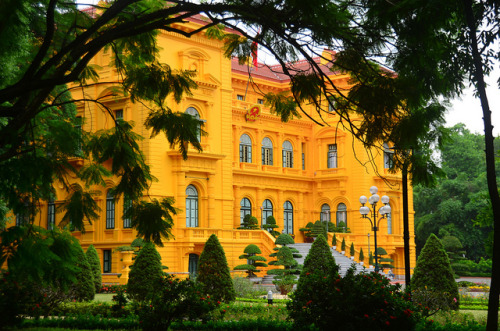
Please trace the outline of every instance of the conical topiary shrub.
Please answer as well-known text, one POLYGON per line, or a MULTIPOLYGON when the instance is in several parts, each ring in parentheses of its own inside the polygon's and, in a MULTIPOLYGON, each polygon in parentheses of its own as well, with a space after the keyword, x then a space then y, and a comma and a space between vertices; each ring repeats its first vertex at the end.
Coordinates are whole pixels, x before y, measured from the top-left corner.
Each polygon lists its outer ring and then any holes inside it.
POLYGON ((332 246, 335 247, 337 246, 337 239, 335 233, 334 234, 332 240, 332 246))
POLYGON ((70 295, 74 300, 79 301, 90 301, 94 299, 95 293, 95 286, 93 278, 93 273, 89 263, 88 262, 85 254, 79 243, 77 246, 78 251, 77 256, 77 266, 81 269, 76 275, 77 281, 72 285, 70 291, 70 295))
POLYGON ((364 255, 363 250, 361 247, 359 254, 359 260, 360 262, 364 262, 364 255))
POLYGON ((342 239, 341 247, 341 251, 344 252, 345 252, 346 247, 345 238, 342 239))
POLYGON ((354 257, 355 252, 354 243, 351 243, 350 250, 350 256, 353 257, 354 257))
POLYGON ((127 293, 130 298, 137 301, 144 301, 150 295, 156 291, 160 283, 160 279, 165 275, 162 270, 161 257, 157 251, 154 244, 147 241, 138 254, 132 265, 127 286, 127 293))
POLYGON ((235 300, 236 296, 230 274, 228 265, 224 251, 216 235, 212 234, 207 241, 199 258, 197 282, 201 283, 205 294, 210 295, 215 300, 229 302, 235 300))
POLYGON ((250 244, 244 249, 244 254, 239 256, 239 259, 246 259, 248 263, 234 267, 234 270, 243 270, 247 272, 247 278, 256 277, 255 273, 260 272, 257 268, 262 267, 267 267, 266 263, 267 259, 261 256, 257 255, 262 253, 259 247, 254 244, 250 244))
MULTIPOLYGON (((328 283, 332 279, 327 277, 338 273, 338 267, 335 262, 326 239, 323 235, 319 235, 313 244, 306 258, 298 281, 297 288, 294 292, 293 297, 293 301, 288 304, 288 308, 292 311, 301 310, 300 307, 308 307, 313 303, 321 302, 325 294, 324 289, 329 287, 328 283)), ((312 320, 312 315, 316 313, 315 309, 305 309, 293 317, 295 321, 299 325, 305 325, 312 320)))
POLYGON ((432 233, 427 240, 418 258, 417 262, 411 282, 411 286, 412 292, 416 292, 414 297, 419 298, 431 297, 437 300, 429 300, 430 302, 425 301, 421 302, 430 308, 435 310, 440 309, 458 309, 459 305, 459 300, 458 287, 453 276, 453 272, 448 257, 440 240, 432 233), (424 291, 425 295, 419 296, 424 291))
POLYGON ((318 221, 315 222, 311 232, 311 235, 315 238, 316 238, 320 235, 323 235, 326 239, 327 235, 326 228, 324 223, 318 220, 318 221))
POLYGON ((102 279, 101 266, 98 254, 94 246, 90 245, 87 250, 86 253, 87 260, 89 264, 92 271, 95 290, 96 294, 97 293, 101 290, 102 283, 102 279))

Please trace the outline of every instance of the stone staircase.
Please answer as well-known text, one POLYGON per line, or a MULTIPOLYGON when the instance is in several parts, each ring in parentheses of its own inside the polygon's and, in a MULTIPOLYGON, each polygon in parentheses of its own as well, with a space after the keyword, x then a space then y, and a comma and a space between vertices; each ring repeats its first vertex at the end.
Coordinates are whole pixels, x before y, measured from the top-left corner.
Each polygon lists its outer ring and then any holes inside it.
MULTIPOLYGON (((367 272, 372 271, 372 269, 368 269, 360 264, 355 262, 349 258, 335 250, 331 249, 332 254, 335 259, 336 264, 339 266, 339 274, 343 277, 354 262, 356 268, 356 273, 367 272)), ((307 256, 312 245, 312 243, 297 243, 289 246, 297 249, 302 256, 302 257, 296 259, 299 264, 303 265, 306 257, 307 256)), ((272 285, 273 275, 264 275, 261 285, 272 285)))
MULTIPOLYGON (((332 254, 335 259, 336 264, 339 266, 339 274, 343 277, 354 262, 356 269, 356 273, 360 273, 364 271, 370 271, 364 267, 360 264, 355 262, 349 258, 335 250, 331 249, 332 254)), ((302 258, 296 259, 299 264, 304 264, 305 259, 313 243, 296 243, 298 244, 289 245, 289 247, 293 247, 297 249, 302 256, 302 258)))

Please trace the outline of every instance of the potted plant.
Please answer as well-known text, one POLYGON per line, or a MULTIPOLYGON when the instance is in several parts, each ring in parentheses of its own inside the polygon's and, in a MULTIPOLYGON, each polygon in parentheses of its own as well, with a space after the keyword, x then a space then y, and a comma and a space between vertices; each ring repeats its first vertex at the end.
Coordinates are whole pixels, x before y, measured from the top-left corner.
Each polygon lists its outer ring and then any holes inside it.
POLYGON ((304 237, 304 242, 307 243, 311 243, 313 242, 313 238, 311 235, 312 229, 314 225, 314 223, 310 222, 303 228, 300 228, 299 231, 301 231, 304 237))
POLYGON ((345 255, 345 251, 346 247, 345 238, 342 239, 341 248, 341 253, 345 255))
POLYGON ((354 260, 355 249, 354 248, 354 243, 351 243, 350 250, 350 256, 351 260, 354 260))
POLYGON ((335 233, 334 233, 332 241, 332 246, 334 250, 336 250, 337 240, 335 233))

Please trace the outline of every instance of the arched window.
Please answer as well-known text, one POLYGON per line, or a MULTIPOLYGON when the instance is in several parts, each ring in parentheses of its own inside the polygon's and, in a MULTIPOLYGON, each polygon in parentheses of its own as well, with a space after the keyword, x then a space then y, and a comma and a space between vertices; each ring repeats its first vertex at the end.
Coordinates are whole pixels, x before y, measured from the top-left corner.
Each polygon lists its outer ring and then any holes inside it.
POLYGON ((193 185, 189 185, 186 190, 186 227, 198 227, 198 191, 193 185))
POLYGON ((252 142, 250 138, 247 134, 243 134, 240 138, 240 143, 239 148, 240 146, 239 152, 240 150, 240 162, 251 163, 252 161, 252 142))
POLYGON ((47 222, 47 229, 50 230, 54 230, 55 228, 55 204, 53 199, 50 199, 48 203, 47 222))
POLYGON ((265 137, 262 142, 262 165, 273 165, 273 145, 271 141, 268 137, 265 137))
POLYGON ((243 224, 243 220, 246 214, 251 214, 251 203, 249 199, 247 198, 243 198, 240 202, 240 224, 243 224))
POLYGON ((291 203, 292 202, 286 201, 284 204, 284 229, 285 233, 292 234, 293 234, 293 207, 291 203))
POLYGON ((345 204, 344 203, 340 203, 337 205, 336 220, 336 225, 339 226, 339 223, 342 222, 344 223, 345 229, 342 229, 345 231, 347 228, 347 209, 345 204))
POLYGON ((196 254, 189 254, 189 263, 188 267, 189 277, 193 279, 196 278, 196 277, 198 273, 198 266, 199 256, 196 254))
POLYGON ((111 190, 108 190, 106 200, 106 229, 114 229, 115 227, 115 200, 111 190))
POLYGON ((384 168, 387 169, 392 168, 393 164, 393 160, 394 152, 389 146, 387 143, 385 143, 383 144, 384 150, 384 168))
POLYGON ((272 203, 269 199, 265 199, 262 206, 262 225, 266 224, 267 217, 272 216, 273 216, 273 207, 272 203))
POLYGON ((282 146, 283 150, 282 152, 283 154, 283 167, 289 168, 293 168, 293 148, 291 143, 288 140, 284 142, 282 146))
POLYGON ((329 222, 331 221, 330 210, 330 206, 327 204, 323 204, 321 207, 321 214, 320 218, 322 222, 329 222))
POLYGON ((132 227, 131 220, 129 217, 126 217, 126 214, 131 207, 132 209, 132 199, 126 195, 124 196, 123 209, 123 228, 130 228, 132 227))
POLYGON ((329 144, 328 147, 327 164, 327 168, 337 168, 337 145, 335 144, 329 144))
MULTIPOLYGON (((195 118, 195 119, 200 120, 200 116, 198 111, 194 108, 193 107, 189 107, 188 109, 187 107, 186 113, 189 114, 195 118)), ((197 138, 200 143, 201 139, 201 121, 198 125, 197 130, 197 138)))

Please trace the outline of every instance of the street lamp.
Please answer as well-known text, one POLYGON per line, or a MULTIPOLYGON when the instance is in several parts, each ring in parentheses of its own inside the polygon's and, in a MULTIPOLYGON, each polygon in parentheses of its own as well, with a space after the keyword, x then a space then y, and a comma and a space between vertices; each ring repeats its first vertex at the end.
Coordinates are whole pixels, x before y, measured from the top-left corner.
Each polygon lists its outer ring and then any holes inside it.
POLYGON ((368 199, 366 196, 362 196, 358 199, 362 205, 360 209, 360 214, 363 216, 361 217, 369 220, 372 227, 374 233, 375 265, 375 272, 378 272, 379 268, 378 260, 377 247, 377 234, 378 226, 381 220, 385 218, 391 212, 391 208, 389 204, 389 197, 385 195, 381 197, 377 194, 378 190, 377 186, 372 186, 370 189, 371 196, 368 199), (377 204, 380 200, 384 205, 377 211, 377 204), (368 202, 372 208, 371 213, 372 218, 369 217, 370 211, 370 207, 364 205, 368 202), (379 214, 382 216, 377 220, 379 214))

